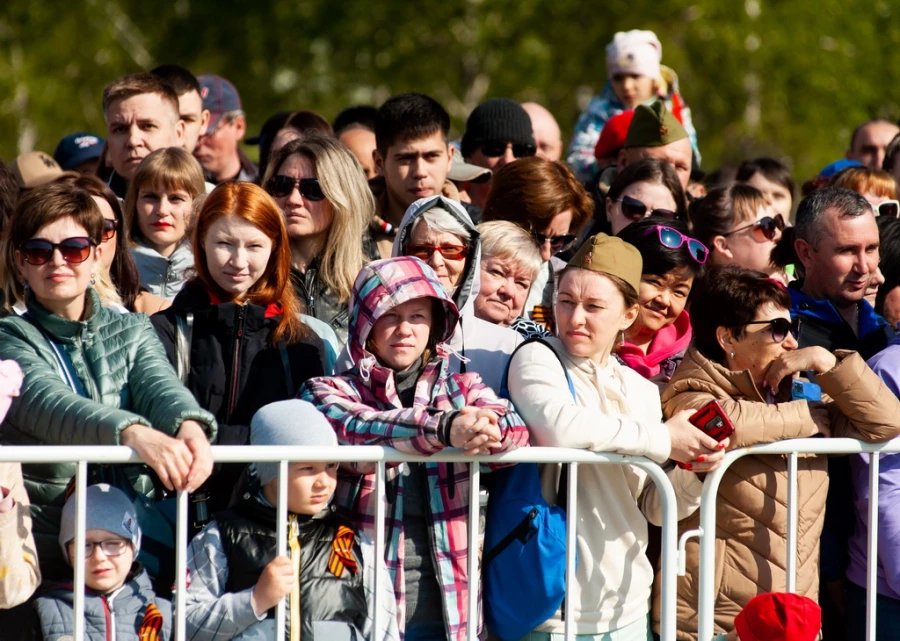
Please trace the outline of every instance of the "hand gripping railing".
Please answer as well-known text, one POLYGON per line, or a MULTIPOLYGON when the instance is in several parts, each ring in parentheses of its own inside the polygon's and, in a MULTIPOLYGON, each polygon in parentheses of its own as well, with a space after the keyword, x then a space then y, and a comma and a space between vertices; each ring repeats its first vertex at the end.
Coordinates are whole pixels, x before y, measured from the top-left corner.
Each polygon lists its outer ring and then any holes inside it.
POLYGON ((879 453, 900 453, 900 438, 881 444, 870 444, 852 439, 840 438, 829 439, 809 438, 788 440, 736 449, 727 453, 721 467, 706 476, 701 499, 700 528, 683 534, 679 546, 679 564, 683 569, 685 541, 692 535, 700 538, 698 641, 709 641, 714 638, 715 576, 716 499, 720 483, 727 470, 736 460, 749 455, 788 455, 788 506, 786 570, 786 588, 788 592, 796 591, 797 553, 797 524, 798 516, 797 493, 797 466, 798 454, 839 454, 870 453, 867 560, 867 606, 866 611, 867 641, 875 641, 878 553, 878 523, 879 453))
MULTIPOLYGON (((677 512, 676 499, 672 485, 662 468, 646 458, 559 448, 526 448, 487 457, 467 457, 459 450, 449 450, 426 457, 405 454, 389 448, 372 446, 310 447, 246 446, 239 447, 213 446, 213 459, 218 463, 279 462, 277 541, 278 550, 287 553, 287 473, 289 461, 372 462, 376 464, 377 478, 376 484, 375 549, 382 552, 385 544, 385 472, 387 463, 404 462, 470 463, 470 480, 468 544, 468 577, 480 577, 478 561, 480 466, 471 463, 507 462, 570 463, 568 478, 566 587, 568 591, 575 578, 575 528, 571 525, 577 522, 577 471, 579 464, 632 465, 644 470, 656 485, 661 496, 662 510, 662 550, 661 641, 675 641, 675 601, 677 512)), ((87 470, 87 463, 140 463, 141 459, 131 448, 111 446, 6 446, 0 448, 0 462, 43 463, 76 462, 76 550, 84 550, 87 470)), ((175 618, 174 639, 185 639, 185 608, 187 569, 188 493, 178 491, 177 502, 175 618)), ((84 639, 84 597, 85 559, 83 554, 75 554, 74 581, 75 639, 84 639)), ((374 631, 380 630, 384 611, 380 604, 381 592, 378 588, 385 579, 384 554, 378 552, 375 573, 374 631)), ((472 581, 468 595, 468 641, 477 640, 478 594, 477 581, 472 581)), ((574 605, 571 599, 565 599, 565 639, 571 641, 575 636, 574 605)), ((284 639, 285 605, 283 599, 276 611, 276 639, 284 639)))

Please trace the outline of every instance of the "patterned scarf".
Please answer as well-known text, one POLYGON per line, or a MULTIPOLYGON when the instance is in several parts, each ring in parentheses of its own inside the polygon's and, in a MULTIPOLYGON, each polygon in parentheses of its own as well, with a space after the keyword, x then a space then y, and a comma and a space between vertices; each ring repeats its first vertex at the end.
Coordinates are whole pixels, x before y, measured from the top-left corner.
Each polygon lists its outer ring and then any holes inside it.
POLYGON ((140 641, 162 641, 162 635, 163 617, 156 605, 152 603, 147 607, 140 627, 138 631, 138 637, 140 641))

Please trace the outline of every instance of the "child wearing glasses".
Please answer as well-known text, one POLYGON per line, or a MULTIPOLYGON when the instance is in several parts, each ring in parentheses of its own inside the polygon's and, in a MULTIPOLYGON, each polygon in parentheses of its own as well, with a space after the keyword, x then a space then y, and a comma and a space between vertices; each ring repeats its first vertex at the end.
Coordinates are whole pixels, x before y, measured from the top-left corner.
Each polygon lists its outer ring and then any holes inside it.
MULTIPOLYGON (((372 542, 330 507, 337 480, 337 463, 325 462, 291 462, 288 467, 287 492, 287 551, 277 550, 276 510, 278 499, 278 463, 256 463, 256 474, 238 500, 220 514, 192 541, 188 551, 188 587, 186 597, 187 636, 193 641, 259 640, 275 638, 275 607, 285 600, 285 624, 289 639, 399 641, 393 588, 386 573, 380 587, 380 628, 375 630, 374 573, 375 555, 372 542)), ((259 409, 251 421, 250 443, 254 445, 308 447, 328 447, 337 445, 336 434, 324 416, 306 401, 290 400, 272 403, 259 409)))
MULTIPOLYGON (((63 509, 59 543, 69 564, 74 567, 76 554, 83 554, 85 561, 84 638, 88 641, 167 641, 171 640, 172 614, 170 603, 154 594, 148 575, 136 558, 140 548, 141 532, 134 507, 123 492, 104 483, 87 487, 86 500, 85 547, 76 550, 75 494, 69 497, 63 509)), ((35 603, 32 639, 47 641, 62 641, 73 638, 75 614, 73 585, 71 580, 45 586, 35 603)))

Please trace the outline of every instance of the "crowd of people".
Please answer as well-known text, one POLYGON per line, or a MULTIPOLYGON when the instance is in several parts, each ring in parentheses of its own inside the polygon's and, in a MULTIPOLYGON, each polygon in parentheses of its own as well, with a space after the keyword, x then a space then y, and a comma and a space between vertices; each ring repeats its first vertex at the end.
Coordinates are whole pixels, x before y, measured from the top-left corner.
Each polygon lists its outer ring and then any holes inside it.
MULTIPOLYGON (((30 150, 0 169, 0 414, 3 445, 126 445, 141 457, 141 465, 90 465, 85 550, 75 548, 74 464, 0 464, 0 628, 4 639, 59 641, 74 633, 73 559, 84 554, 86 639, 171 640, 174 542, 170 509, 177 490, 192 494, 185 623, 192 641, 274 639, 276 605, 285 601, 289 639, 455 640, 495 638, 468 600, 482 580, 469 574, 470 536, 468 466, 441 462, 387 464, 385 548, 375 549, 376 468, 370 463, 291 462, 288 469, 288 550, 276 548, 277 464, 214 464, 210 445, 332 446, 383 445, 427 457, 453 447, 478 457, 535 445, 644 456, 662 466, 675 489, 680 533, 697 528, 703 481, 730 450, 789 439, 843 437, 879 444, 900 436, 900 126, 880 118, 858 125, 842 158, 798 186, 786 163, 759 157, 704 173, 690 109, 652 31, 618 32, 606 50, 608 81, 579 118, 566 153, 556 118, 542 105, 490 97, 471 111, 459 141, 451 140, 449 114, 435 98, 419 93, 396 94, 379 106, 351 105, 331 121, 310 110, 274 113, 251 139, 237 88, 225 78, 169 65, 115 79, 102 91, 105 137, 82 131, 63 138, 52 155, 30 150), (690 419, 714 400, 735 431, 723 436, 700 428, 690 419), (387 579, 376 587, 373 569, 383 557, 387 579), (259 163, 251 161, 241 144, 259 145, 259 163)), ((788 461, 784 456, 749 454, 727 469, 717 499, 715 630, 725 640, 864 640, 867 564, 877 564, 878 638, 891 639, 900 616, 900 525, 893 511, 900 455, 880 455, 879 556, 868 559, 869 455, 799 457, 796 594, 787 591, 788 461)), ((663 502, 647 473, 630 464, 579 467, 576 577, 567 598, 580 641, 650 641, 660 633, 658 534, 663 502)), ((699 545, 688 541, 685 575, 677 579, 677 640, 697 641, 699 545)), ((524 638, 557 641, 567 625, 561 607, 524 638)), ((560 464, 539 468, 542 497, 553 505, 562 491, 560 464)), ((492 472, 510 464, 496 461, 483 465, 490 502, 492 472)))

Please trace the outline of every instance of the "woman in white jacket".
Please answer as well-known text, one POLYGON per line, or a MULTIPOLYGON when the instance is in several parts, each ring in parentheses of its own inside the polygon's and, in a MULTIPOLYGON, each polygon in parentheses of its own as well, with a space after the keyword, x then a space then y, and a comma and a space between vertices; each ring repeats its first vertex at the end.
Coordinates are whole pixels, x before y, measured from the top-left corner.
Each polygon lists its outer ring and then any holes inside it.
MULTIPOLYGON (((681 412, 664 424, 657 387, 617 361, 611 354, 622 333, 633 323, 638 313, 637 291, 643 266, 640 254, 631 244, 599 233, 581 247, 561 275, 556 306, 557 338, 526 344, 514 354, 509 370, 508 386, 511 398, 528 425, 533 445, 579 448, 647 457, 659 463, 674 459, 689 469, 674 468, 668 473, 679 499, 678 519, 686 517, 698 508, 702 485, 695 473, 715 469, 723 458, 723 447, 687 421, 692 412, 681 412), (575 399, 569 391, 567 372, 574 385, 575 399)), ((579 558, 575 585, 566 597, 574 601, 576 634, 603 641, 642 641, 652 639, 648 619, 653 570, 646 556, 648 522, 661 524, 661 504, 652 482, 643 470, 627 465, 594 465, 579 468, 576 534, 579 558)), ((536 641, 549 641, 565 630, 560 611, 526 638, 536 641)), ((557 466, 548 466, 542 471, 544 492, 555 488, 557 466)))

